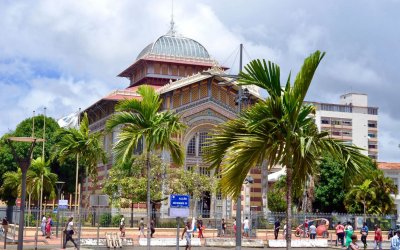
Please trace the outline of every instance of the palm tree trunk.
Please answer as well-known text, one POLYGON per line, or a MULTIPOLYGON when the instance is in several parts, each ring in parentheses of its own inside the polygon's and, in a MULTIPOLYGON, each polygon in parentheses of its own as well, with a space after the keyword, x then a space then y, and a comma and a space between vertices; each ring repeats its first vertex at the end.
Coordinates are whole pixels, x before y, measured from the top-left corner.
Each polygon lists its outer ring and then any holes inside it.
POLYGON ((291 166, 287 166, 286 171, 286 188, 287 186, 286 195, 287 206, 286 217, 286 226, 287 224, 286 231, 287 229, 286 238, 286 249, 291 249, 291 238, 292 230, 291 231, 292 226, 291 224, 292 214, 292 170, 291 166))
POLYGON ((147 218, 147 249, 150 250, 150 229, 151 219, 151 215, 150 198, 151 200, 150 193, 150 180, 151 176, 150 171, 150 153, 148 150, 146 157, 147 176, 147 218))

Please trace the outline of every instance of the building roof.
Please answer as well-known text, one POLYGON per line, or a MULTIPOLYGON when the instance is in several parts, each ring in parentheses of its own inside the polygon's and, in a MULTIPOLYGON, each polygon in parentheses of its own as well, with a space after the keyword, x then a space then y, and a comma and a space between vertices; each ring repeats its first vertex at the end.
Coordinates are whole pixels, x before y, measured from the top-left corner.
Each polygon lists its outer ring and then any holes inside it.
POLYGON ((385 170, 400 170, 400 162, 378 162, 378 169, 385 170))
POLYGON ((146 57, 150 55, 168 56, 180 58, 194 58, 206 60, 211 60, 210 56, 208 52, 203 45, 196 41, 192 39, 181 36, 167 34, 162 36, 158 38, 155 42, 148 45, 141 51, 136 59, 138 60, 146 57))
MULTIPOLYGON (((222 68, 214 67, 209 69, 187 77, 174 81, 171 80, 170 83, 167 84, 158 89, 158 92, 161 94, 169 92, 192 84, 212 77, 222 83, 220 85, 232 85, 236 88, 238 88, 237 81, 236 83, 235 79, 225 74, 225 72, 222 68)), ((252 85, 248 85, 243 87, 248 89, 250 94, 258 98, 261 98, 259 87, 252 85)))

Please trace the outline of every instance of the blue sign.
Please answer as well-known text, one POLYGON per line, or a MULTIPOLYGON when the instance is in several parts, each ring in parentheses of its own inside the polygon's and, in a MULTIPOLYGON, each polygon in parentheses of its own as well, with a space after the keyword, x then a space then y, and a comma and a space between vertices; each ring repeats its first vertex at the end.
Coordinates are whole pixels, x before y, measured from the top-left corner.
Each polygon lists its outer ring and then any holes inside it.
POLYGON ((189 208, 190 206, 190 196, 188 195, 170 195, 170 207, 173 208, 189 208))

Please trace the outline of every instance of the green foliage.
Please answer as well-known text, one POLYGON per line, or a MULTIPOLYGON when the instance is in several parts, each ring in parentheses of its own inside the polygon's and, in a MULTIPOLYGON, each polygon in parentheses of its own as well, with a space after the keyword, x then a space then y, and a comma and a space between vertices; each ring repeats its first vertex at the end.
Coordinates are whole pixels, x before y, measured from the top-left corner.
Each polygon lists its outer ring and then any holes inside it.
POLYGON ((346 186, 344 180, 344 175, 343 166, 340 162, 336 160, 330 155, 325 155, 320 165, 320 172, 315 189, 315 199, 313 204, 313 208, 320 211, 324 213, 337 212, 342 213, 346 212, 344 205, 344 201, 346 190, 346 186))
POLYGON ((103 213, 100 217, 100 226, 103 227, 107 227, 111 224, 112 218, 111 213, 103 213))
MULTIPOLYGON (((11 132, 2 136, 0 140, 0 176, 4 176, 5 172, 15 172, 19 168, 14 159, 10 147, 6 144, 6 139, 11 136, 18 137, 28 137, 32 136, 33 118, 28 118, 19 123, 14 131, 11 132)), ((34 117, 34 126, 35 128, 33 136, 39 138, 43 138, 43 128, 44 122, 46 123, 45 144, 45 158, 49 160, 52 153, 52 149, 55 143, 55 134, 59 127, 57 123, 53 118, 47 117, 46 118, 42 115, 34 117)), ((11 205, 15 204, 15 200, 18 194, 18 191, 14 189, 9 189, 3 188, 4 178, 0 178, 0 199, 11 205)), ((30 145, 27 143, 12 142, 17 154, 21 157, 25 157, 30 145)), ((38 143, 33 151, 33 159, 42 156, 42 143, 38 143)), ((55 160, 49 161, 50 169, 57 169, 61 165, 55 160)), ((63 179, 64 175, 60 175, 60 179, 63 179)), ((70 168, 67 164, 65 167, 70 168)))
POLYGON ((166 183, 167 189, 166 194, 187 194, 191 195, 192 199, 196 200, 201 198, 205 192, 215 193, 217 186, 217 182, 218 182, 216 178, 201 174, 197 172, 185 170, 184 168, 172 168, 168 170, 168 178, 166 183))
MULTIPOLYGON (((55 146, 55 152, 53 156, 55 158, 59 158, 60 162, 63 163, 69 159, 79 157, 80 166, 84 166, 86 171, 92 180, 97 180, 97 166, 99 161, 106 163, 107 159, 103 147, 101 139, 101 133, 97 132, 90 132, 89 125, 89 121, 86 113, 84 113, 79 129, 72 128, 64 129, 60 129, 57 133, 57 142, 55 146)), ((84 171, 80 171, 81 174, 84 171)))
MULTIPOLYGON (((113 166, 109 173, 109 176, 104 185, 103 191, 115 200, 126 199, 134 203, 145 202, 147 198, 147 178, 145 165, 146 161, 146 153, 132 157, 128 162, 120 162, 113 166)), ((162 197, 162 185, 163 180, 162 176, 165 171, 166 167, 162 161, 158 156, 151 154, 150 157, 150 162, 152 166, 151 171, 152 180, 151 183, 151 194, 152 200, 160 200, 162 197)))
POLYGON ((346 208, 349 213, 364 213, 364 205, 365 207, 365 213, 370 214, 390 214, 394 213, 395 204, 391 194, 397 194, 397 188, 392 179, 388 177, 385 177, 382 171, 377 169, 373 169, 366 173, 364 182, 360 183, 350 189, 345 198, 345 204, 346 208))
POLYGON ((287 208, 287 204, 285 198, 285 193, 282 191, 275 189, 273 189, 268 192, 268 207, 270 211, 277 212, 285 212, 287 208))

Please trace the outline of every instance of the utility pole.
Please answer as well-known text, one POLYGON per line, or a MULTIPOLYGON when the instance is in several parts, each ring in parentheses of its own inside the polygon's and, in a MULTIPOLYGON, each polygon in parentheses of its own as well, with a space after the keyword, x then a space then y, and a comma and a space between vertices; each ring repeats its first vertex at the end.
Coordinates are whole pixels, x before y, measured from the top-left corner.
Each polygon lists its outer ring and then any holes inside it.
MULTIPOLYGON (((241 250, 242 236, 242 232, 241 227, 242 229, 241 216, 241 190, 237 198, 236 206, 237 204, 236 211, 236 250, 241 250)), ((242 100, 243 90, 241 86, 239 86, 238 101, 238 109, 239 113, 241 112, 242 108, 242 100)), ((240 49, 239 68, 239 74, 242 70, 242 60, 243 44, 240 44, 240 49)))

